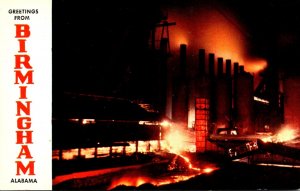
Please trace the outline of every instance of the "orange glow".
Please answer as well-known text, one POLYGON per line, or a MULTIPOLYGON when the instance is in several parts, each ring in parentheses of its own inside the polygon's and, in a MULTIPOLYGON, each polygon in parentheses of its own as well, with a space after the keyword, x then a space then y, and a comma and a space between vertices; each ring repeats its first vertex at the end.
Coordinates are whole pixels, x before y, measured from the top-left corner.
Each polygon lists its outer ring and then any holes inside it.
POLYGON ((193 170, 200 171, 200 168, 197 168, 193 167, 191 162, 189 158, 181 154, 182 152, 186 150, 185 146, 186 146, 189 140, 188 136, 183 130, 181 131, 173 129, 171 129, 167 135, 166 134, 165 139, 169 147, 169 152, 173 153, 183 158, 189 165, 189 169, 193 170))
POLYGON ((296 134, 297 135, 295 130, 294 129, 286 128, 278 132, 277 137, 278 142, 284 142, 292 140, 296 138, 296 134))
POLYGON ((188 165, 189 163, 189 169, 197 171, 200 171, 202 169, 194 167, 193 167, 192 163, 191 163, 189 158, 180 154, 177 155, 181 157, 187 162, 188 165))
POLYGON ((63 150, 63 159, 68 160, 74 159, 74 158, 78 156, 78 149, 71 149, 67 150, 63 150))
POLYGON ((165 120, 163 121, 162 121, 160 125, 164 127, 168 127, 172 125, 171 124, 169 121, 165 120))
POLYGON ((148 177, 142 176, 134 176, 130 175, 124 176, 118 179, 113 180, 107 190, 110 190, 122 185, 127 186, 132 186, 137 187, 143 185, 141 184, 149 183, 153 185, 158 186, 174 183, 187 180, 197 175, 202 174, 198 172, 198 173, 193 174, 179 175, 174 175, 170 177, 160 178, 156 179, 148 177))
POLYGON ((184 32, 180 32, 179 34, 178 32, 175 40, 175 45, 176 47, 180 47, 181 44, 184 44, 188 46, 188 41, 187 37, 182 33, 184 32))
POLYGON ((109 186, 108 190, 110 190, 116 187, 121 185, 128 186, 132 186, 137 187, 145 183, 151 183, 155 185, 158 183, 154 180, 148 177, 143 177, 137 176, 139 177, 131 176, 125 176, 118 179, 112 181, 111 185, 109 186))
POLYGON ((204 167, 203 172, 208 174, 209 173, 213 172, 215 169, 211 168, 205 168, 204 167))
POLYGON ((277 132, 276 134, 262 139, 263 142, 272 142, 276 143, 281 142, 285 142, 290 141, 296 138, 297 136, 297 131, 294 129, 287 127, 284 128, 277 132))
POLYGON ((175 21, 176 25, 170 31, 170 36, 171 42, 175 42, 172 46, 175 50, 179 47, 178 42, 183 43, 182 41, 195 48, 195 51, 200 48, 205 48, 209 52, 215 53, 219 57, 229 58, 230 59, 241 62, 243 61, 242 56, 244 53, 244 37, 236 26, 233 22, 224 17, 221 13, 215 10, 200 9, 192 13, 185 9, 180 10, 176 9, 170 11, 169 16, 171 21, 175 21))
POLYGON ((178 154, 184 150, 184 143, 185 139, 184 134, 183 134, 177 130, 172 130, 165 136, 164 140, 165 139, 169 147, 170 152, 178 154))
POLYGON ((267 63, 266 60, 255 58, 257 59, 247 59, 245 62, 245 69, 247 72, 256 73, 266 68, 267 67, 267 63))
POLYGON ((214 53, 216 58, 221 57, 225 59, 231 59, 232 63, 237 61, 240 65, 244 65, 247 72, 255 73, 266 67, 266 61, 257 59, 258 58, 253 59, 247 55, 247 40, 248 36, 247 32, 241 23, 237 20, 233 14, 228 11, 205 6, 195 6, 191 7, 187 6, 180 8, 177 7, 169 10, 169 20, 176 22, 176 25, 170 28, 170 38, 171 50, 174 52, 178 52, 179 48, 179 44, 183 43, 188 45, 188 51, 193 55, 197 54, 199 48, 204 48, 207 53, 214 53))

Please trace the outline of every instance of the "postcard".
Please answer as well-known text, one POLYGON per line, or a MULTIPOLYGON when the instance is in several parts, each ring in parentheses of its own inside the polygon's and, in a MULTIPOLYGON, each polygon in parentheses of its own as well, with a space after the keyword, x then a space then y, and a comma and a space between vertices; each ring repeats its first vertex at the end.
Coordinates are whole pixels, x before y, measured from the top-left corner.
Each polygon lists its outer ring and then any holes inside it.
POLYGON ((33 0, 15 0, 7 2, 0 1, 0 109, 0 146, 1 150, 0 169, 0 189, 9 190, 271 190, 300 190, 300 128, 300 70, 296 66, 300 49, 299 32, 299 1, 282 1, 268 0, 264 1, 178 0, 166 1, 152 0, 138 2, 117 0, 111 1, 33 0))

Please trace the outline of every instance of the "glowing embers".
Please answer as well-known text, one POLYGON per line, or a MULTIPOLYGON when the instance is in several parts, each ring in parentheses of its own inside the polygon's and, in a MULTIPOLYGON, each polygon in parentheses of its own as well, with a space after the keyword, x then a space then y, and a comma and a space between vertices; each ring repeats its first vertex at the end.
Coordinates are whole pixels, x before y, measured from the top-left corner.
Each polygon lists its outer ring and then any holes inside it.
POLYGON ((262 141, 265 142, 274 142, 272 143, 285 142, 292 141, 294 139, 298 136, 298 132, 296 130, 289 127, 286 127, 280 130, 275 134, 271 136, 263 138, 262 141))
POLYGON ((108 185, 108 190, 114 189, 119 190, 128 189, 121 186, 132 187, 137 187, 137 189, 141 188, 144 185, 151 189, 154 187, 175 183, 188 180, 198 175, 211 173, 218 168, 211 165, 205 165, 202 169, 198 168, 193 168, 188 158, 183 156, 169 153, 161 153, 160 157, 164 158, 164 160, 160 160, 160 162, 155 163, 130 171, 124 173, 120 173, 111 180, 109 187, 108 185))
POLYGON ((107 190, 110 190, 118 186, 132 186, 137 187, 143 184, 148 183, 155 185, 157 185, 157 182, 153 179, 148 177, 136 176, 126 176, 119 178, 112 181, 110 186, 109 186, 107 190))

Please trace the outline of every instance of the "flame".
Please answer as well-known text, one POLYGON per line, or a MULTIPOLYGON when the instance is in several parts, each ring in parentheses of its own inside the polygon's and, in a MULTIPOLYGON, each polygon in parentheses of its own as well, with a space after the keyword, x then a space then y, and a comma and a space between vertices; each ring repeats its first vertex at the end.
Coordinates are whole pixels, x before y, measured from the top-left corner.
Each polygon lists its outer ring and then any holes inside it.
POLYGON ((180 153, 184 150, 184 141, 185 139, 184 134, 177 130, 173 131, 169 131, 171 132, 165 136, 165 139, 167 142, 168 143, 170 152, 173 153, 179 154, 180 153))
POLYGON ((289 127, 286 127, 284 128, 279 131, 274 135, 266 137, 261 140, 264 142, 275 142, 273 143, 285 142, 290 141, 296 138, 298 133, 297 132, 296 130, 289 127))

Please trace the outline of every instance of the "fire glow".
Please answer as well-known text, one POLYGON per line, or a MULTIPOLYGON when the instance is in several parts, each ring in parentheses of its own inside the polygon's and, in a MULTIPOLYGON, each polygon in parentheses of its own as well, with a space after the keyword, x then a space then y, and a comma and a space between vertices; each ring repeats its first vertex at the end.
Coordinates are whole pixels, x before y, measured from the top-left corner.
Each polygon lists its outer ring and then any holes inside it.
POLYGON ((271 142, 278 143, 290 141, 296 138, 297 136, 297 131, 294 129, 287 127, 284 128, 277 132, 276 134, 262 139, 263 142, 271 142))
POLYGON ((168 164, 167 172, 168 176, 163 176, 163 178, 153 178, 142 173, 146 172, 137 172, 134 174, 123 175, 122 177, 117 178, 113 180, 108 188, 108 190, 114 189, 118 186, 131 186, 138 187, 146 183, 152 184, 154 186, 159 186, 188 180, 191 178, 201 174, 207 174, 211 173, 218 168, 211 165, 200 168, 194 167, 190 159, 182 154, 185 150, 185 146, 189 141, 189 137, 184 130, 180 130, 180 127, 175 125, 177 130, 175 130, 174 126, 169 126, 168 122, 168 126, 170 129, 164 138, 167 147, 166 151, 175 155, 173 157, 168 164), (179 174, 177 170, 180 170, 179 174))
POLYGON ((120 185, 127 186, 132 186, 137 187, 141 185, 146 183, 150 183, 154 185, 157 185, 157 182, 155 180, 148 177, 138 176, 125 176, 118 179, 113 180, 111 184, 108 189, 109 190, 110 190, 118 186, 122 186, 120 185))
POLYGON ((194 177, 203 173, 208 174, 212 172, 218 168, 208 167, 206 168, 205 168, 200 171, 200 169, 196 170, 199 172, 190 174, 182 175, 174 175, 169 177, 159 178, 154 179, 147 176, 131 175, 125 175, 119 178, 114 179, 111 183, 107 190, 111 190, 119 186, 125 186, 130 187, 130 186, 134 187, 138 187, 144 184, 151 184, 154 186, 160 186, 188 180, 193 177, 194 177))
POLYGON ((168 149, 169 149, 171 153, 180 154, 180 152, 182 152, 184 148, 184 141, 185 139, 184 134, 183 134, 177 130, 171 132, 165 136, 165 139, 169 147, 168 149))
POLYGON ((205 5, 199 7, 195 6, 192 7, 186 6, 180 8, 176 7, 169 10, 169 20, 177 23, 170 31, 171 47, 175 52, 177 50, 180 44, 187 44, 189 47, 190 54, 196 54, 199 48, 204 48, 207 52, 214 53, 218 57, 222 57, 225 59, 230 59, 234 62, 239 62, 240 65, 244 65, 247 72, 256 73, 264 69, 267 65, 265 60, 258 58, 254 58, 247 54, 247 40, 248 36, 247 32, 244 28, 238 21, 233 14, 228 11, 222 10, 222 7, 213 7, 205 5))

